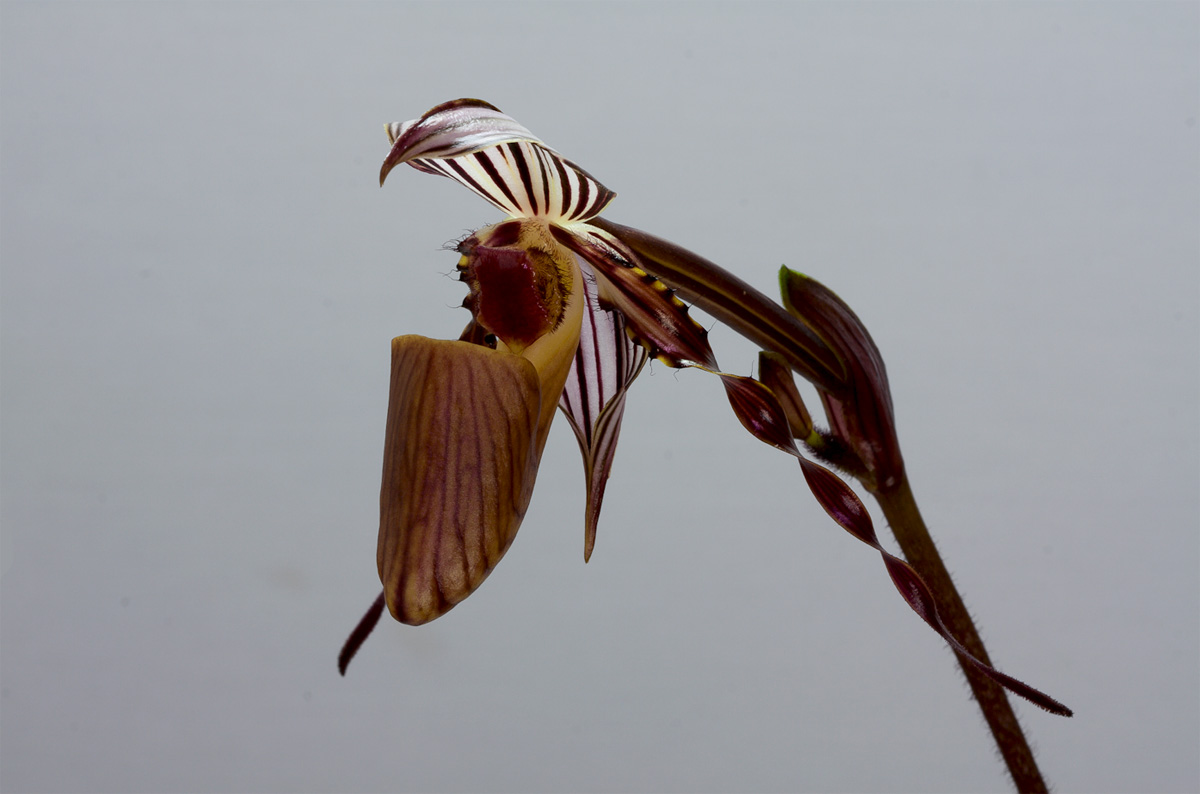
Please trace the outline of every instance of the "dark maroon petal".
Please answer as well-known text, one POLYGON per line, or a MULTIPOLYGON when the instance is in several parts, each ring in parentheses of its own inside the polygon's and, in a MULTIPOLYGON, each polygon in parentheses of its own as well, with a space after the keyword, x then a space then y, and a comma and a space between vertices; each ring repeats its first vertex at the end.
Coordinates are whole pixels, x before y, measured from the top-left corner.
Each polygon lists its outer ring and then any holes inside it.
POLYGON ((1002 673, 973 656, 950 632, 940 618, 932 592, 914 569, 902 560, 886 551, 879 543, 870 517, 862 503, 849 487, 827 469, 801 457, 802 469, 810 488, 822 506, 835 521, 858 539, 880 552, 895 587, 912 609, 951 646, 958 655, 997 683, 1042 708, 1058 715, 1072 716, 1071 710, 1046 694, 1012 677, 1002 673))
POLYGON ((681 296, 762 348, 779 353, 797 373, 822 389, 837 390, 845 386, 845 376, 841 363, 827 343, 777 303, 741 279, 698 254, 638 229, 618 224, 601 217, 590 220, 589 225, 616 241, 634 257, 639 267, 663 280, 681 296))
POLYGON ((880 549, 870 515, 861 501, 845 482, 830 470, 804 458, 800 458, 802 471, 810 489, 823 509, 841 526, 860 540, 873 548, 880 549))
POLYGON ((1051 713, 1068 717, 1073 716, 1072 710, 1039 690, 997 670, 973 656, 964 646, 957 641, 943 623, 938 613, 935 600, 927 585, 907 563, 881 549, 881 553, 894 584, 911 608, 948 642, 959 656, 997 683, 1051 713))
POLYGON ((661 281, 638 266, 632 256, 601 237, 552 225, 551 230, 558 241, 584 258, 593 268, 597 277, 600 300, 623 315, 630 333, 649 350, 650 355, 673 367, 698 365, 710 369, 717 369, 715 357, 707 339, 707 331, 688 315, 686 305, 661 281))
POLYGON ((721 373, 717 373, 723 382, 730 404, 743 427, 761 441, 799 458, 800 454, 794 443, 791 428, 786 414, 772 391, 762 383, 752 378, 721 373))

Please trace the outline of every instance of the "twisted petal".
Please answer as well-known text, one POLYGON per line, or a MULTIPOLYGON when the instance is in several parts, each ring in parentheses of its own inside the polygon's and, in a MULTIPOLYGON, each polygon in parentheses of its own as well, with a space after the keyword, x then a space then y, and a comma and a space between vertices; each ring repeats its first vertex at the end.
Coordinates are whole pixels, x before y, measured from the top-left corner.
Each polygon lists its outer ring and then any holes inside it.
POLYGON ((522 357, 458 341, 442 341, 404 335, 393 340, 392 385, 387 420, 377 561, 389 611, 399 621, 417 626, 443 614, 478 588, 507 550, 518 529, 532 493, 540 451, 538 441, 541 406, 539 375, 532 363, 522 357))
POLYGON ((911 608, 948 643, 959 656, 1004 687, 1051 713, 1067 716, 1073 714, 1069 708, 1038 690, 993 668, 975 657, 952 635, 940 618, 933 595, 926 584, 909 564, 886 551, 879 543, 869 514, 855 493, 834 473, 802 456, 792 440, 793 434, 787 413, 770 389, 757 380, 718 372, 724 384, 732 407, 745 428, 762 441, 795 456, 799 461, 806 481, 815 497, 831 518, 854 536, 880 553, 894 585, 911 608))
POLYGON ((512 118, 482 100, 460 99, 436 106, 419 119, 387 126, 393 146, 381 169, 380 184, 394 167, 405 162, 424 172, 444 175, 461 183, 513 217, 539 217, 562 224, 583 221, 598 215, 616 195, 577 165, 553 151, 512 118))
POLYGON ((574 429, 584 459, 587 481, 587 503, 585 519, 585 562, 589 560, 595 543, 596 529, 604 492, 616 447, 624 409, 626 391, 647 361, 647 352, 629 337, 622 314, 601 307, 594 274, 584 262, 582 268, 586 299, 579 345, 559 403, 561 409, 574 429))

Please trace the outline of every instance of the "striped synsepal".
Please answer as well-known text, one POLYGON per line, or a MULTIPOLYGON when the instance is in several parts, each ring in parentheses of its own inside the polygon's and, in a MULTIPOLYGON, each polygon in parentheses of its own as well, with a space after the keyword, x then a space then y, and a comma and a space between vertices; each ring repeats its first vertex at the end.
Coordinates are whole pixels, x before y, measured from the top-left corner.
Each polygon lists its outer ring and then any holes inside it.
POLYGON ((640 266, 637 257, 618 240, 590 225, 581 225, 570 230, 552 227, 551 231, 559 242, 574 251, 590 264, 597 275, 600 299, 624 317, 628 333, 656 359, 671 367, 699 366, 714 370, 719 369, 707 337, 707 331, 688 315, 688 308, 666 284, 640 266))
POLYGON ((482 100, 462 99, 436 106, 419 119, 388 125, 387 132, 393 146, 381 169, 380 184, 394 167, 404 162, 424 172, 443 175, 458 181, 513 217, 538 217, 562 224, 584 221, 597 216, 616 195, 577 165, 553 151, 512 118, 482 100))
POLYGON ((594 546, 599 513, 619 434, 627 389, 640 372, 648 357, 645 349, 629 338, 622 315, 600 306, 594 272, 586 262, 581 262, 586 299, 579 346, 558 405, 573 427, 584 459, 587 482, 587 501, 585 521, 585 562, 589 560, 594 546))

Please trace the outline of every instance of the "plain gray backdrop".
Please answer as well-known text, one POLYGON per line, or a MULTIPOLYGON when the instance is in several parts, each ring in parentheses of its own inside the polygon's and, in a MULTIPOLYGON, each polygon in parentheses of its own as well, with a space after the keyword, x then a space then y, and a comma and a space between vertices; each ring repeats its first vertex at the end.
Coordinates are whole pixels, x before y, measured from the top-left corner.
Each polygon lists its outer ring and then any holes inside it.
MULTIPOLYGON (((1016 703, 1050 782, 1061 791, 1195 791, 1200 784, 1199 404, 1200 12, 1196 3, 511 4, 5 3, 0 7, 3 539, 0 786, 6 791, 738 790, 1002 792, 1009 783, 950 651, 897 597, 878 556, 831 523, 810 498, 796 463, 745 434, 712 376, 652 365, 633 388, 591 564, 582 564, 584 479, 574 437, 561 421, 552 432, 531 508, 511 552, 477 594, 440 621, 415 629, 384 619, 343 680, 334 668, 338 647, 378 591, 374 549, 391 337, 407 332, 453 338, 467 320, 446 242, 501 215, 452 182, 401 168, 379 189, 385 123, 413 118, 443 100, 474 95, 497 105, 620 194, 605 216, 685 244, 773 294, 781 263, 832 286, 867 322, 889 365, 902 445, 916 496, 999 666, 1074 707, 1070 721, 1016 703)), ((749 374, 755 349, 717 325, 711 336, 724 369, 749 374)))

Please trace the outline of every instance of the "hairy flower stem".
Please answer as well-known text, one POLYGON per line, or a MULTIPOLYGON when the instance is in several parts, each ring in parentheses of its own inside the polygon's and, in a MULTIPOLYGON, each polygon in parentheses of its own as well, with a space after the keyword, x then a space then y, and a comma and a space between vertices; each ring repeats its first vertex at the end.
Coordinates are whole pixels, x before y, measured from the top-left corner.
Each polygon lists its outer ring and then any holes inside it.
MULTIPOLYGON (((943 621, 955 637, 979 660, 991 664, 983 642, 920 514, 905 475, 894 488, 872 493, 879 503, 903 554, 932 590, 943 621)), ((1048 791, 1031 749, 1003 688, 972 665, 959 659, 960 664, 1018 791, 1034 793, 1048 791)))

